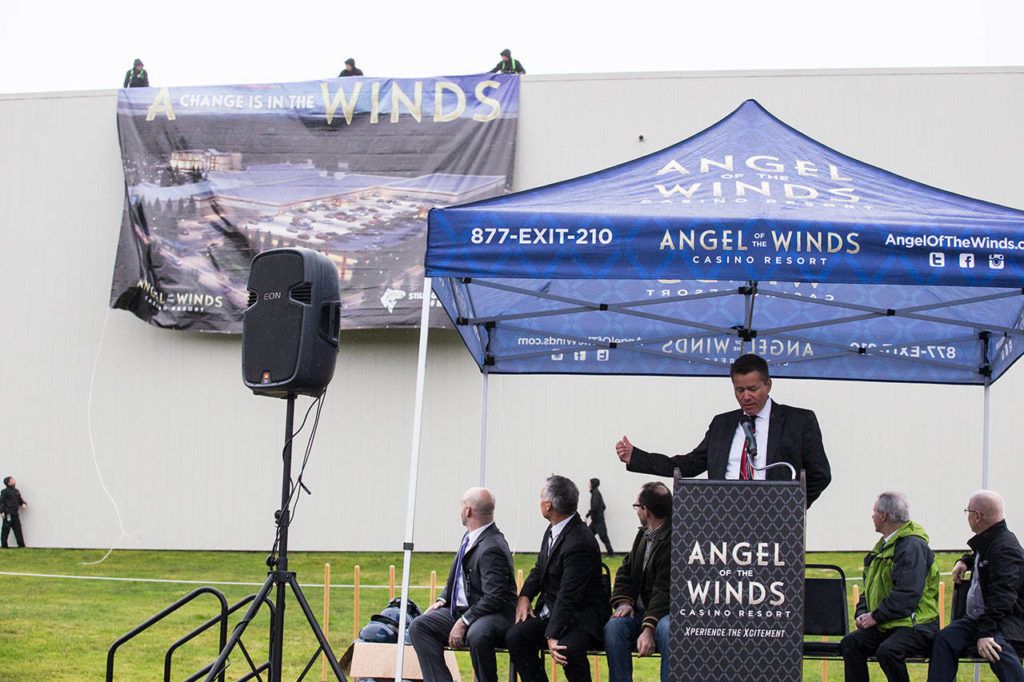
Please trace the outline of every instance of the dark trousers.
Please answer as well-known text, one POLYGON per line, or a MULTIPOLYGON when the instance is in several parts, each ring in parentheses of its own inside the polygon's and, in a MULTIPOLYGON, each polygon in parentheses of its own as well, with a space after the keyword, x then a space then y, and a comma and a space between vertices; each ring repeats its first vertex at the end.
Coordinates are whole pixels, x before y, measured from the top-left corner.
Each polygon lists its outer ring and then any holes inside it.
MULTIPOLYGON (((506 635, 506 641, 511 659, 522 682, 548 682, 548 677, 540 652, 549 648, 545 634, 549 619, 534 617, 513 625, 506 635)), ((559 644, 569 647, 562 651, 569 661, 564 667, 566 679, 570 682, 591 682, 590 666, 586 654, 587 649, 600 647, 600 640, 579 629, 570 629, 559 640, 559 644)))
POLYGON ((2 529, 0 529, 0 547, 4 548, 8 548, 8 541, 11 530, 13 529, 18 547, 25 547, 20 518, 18 512, 4 514, 2 525, 2 529))
MULTIPOLYGON (((954 682, 960 657, 977 643, 977 622, 970 617, 957 620, 941 630, 935 638, 927 678, 928 682, 954 682)), ((1001 682, 1010 681, 1019 682, 1024 681, 1024 671, 1019 655, 1000 633, 993 638, 1003 648, 999 653, 1000 660, 989 664, 993 672, 1001 682)))
POLYGON ((846 682, 869 682, 868 657, 873 655, 877 657, 879 665, 889 682, 909 682, 909 677, 905 662, 906 658, 918 656, 926 657, 930 654, 933 640, 938 629, 937 622, 914 627, 899 627, 884 632, 875 627, 855 630, 843 638, 840 645, 844 662, 846 682))
MULTIPOLYGON (((443 647, 447 645, 450 632, 456 622, 449 609, 442 607, 423 614, 410 622, 409 635, 418 658, 425 682, 449 682, 453 679, 444 661, 443 647)), ((467 637, 475 678, 483 682, 494 682, 498 681, 495 648, 505 647, 505 633, 512 624, 512 620, 501 614, 491 614, 477 619, 468 628, 467 637)))
POLYGON ((602 518, 601 520, 593 520, 589 526, 590 530, 601 540, 605 547, 608 555, 613 553, 605 522, 602 518))

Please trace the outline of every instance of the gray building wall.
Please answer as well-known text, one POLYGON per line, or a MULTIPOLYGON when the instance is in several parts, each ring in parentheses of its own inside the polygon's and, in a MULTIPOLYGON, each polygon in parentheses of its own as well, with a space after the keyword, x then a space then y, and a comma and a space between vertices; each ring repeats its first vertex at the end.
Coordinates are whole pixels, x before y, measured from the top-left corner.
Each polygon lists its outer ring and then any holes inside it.
MULTIPOLYGON (((14 474, 31 507, 22 515, 28 541, 34 546, 232 549, 269 550, 280 492, 284 401, 252 396, 240 381, 240 338, 161 330, 106 307, 124 191, 115 126, 116 91, 0 96, 0 196, 7 239, 0 279, 6 302, 0 420, 6 439, 0 455, 0 475, 14 474)), ((1024 68, 1001 69, 580 75, 523 78, 515 188, 525 189, 603 168, 667 146, 710 126, 749 97, 808 135, 846 154, 943 189, 1022 208, 1024 68)), ((601 477, 612 539, 617 549, 626 549, 637 524, 629 506, 645 477, 623 471, 612 446, 624 433, 644 448, 681 453, 698 443, 711 416, 735 404, 725 378, 493 376, 489 388, 487 482, 497 493, 499 522, 516 550, 536 551, 544 525, 536 507, 541 481, 554 471, 585 485, 589 477, 601 477)), ((835 481, 808 514, 809 549, 864 549, 875 541, 869 517, 874 496, 882 489, 899 488, 910 496, 913 517, 928 528, 935 548, 960 548, 970 534, 961 509, 981 481, 983 394, 982 388, 779 380, 772 391, 776 400, 817 410, 835 481)), ((304 477, 313 495, 302 497, 290 536, 293 550, 399 550, 403 541, 418 335, 412 330, 344 332, 339 363, 304 477)), ((416 549, 450 551, 458 535, 458 497, 479 475, 481 375, 453 332, 430 333, 425 415, 416 514, 416 549)), ((1023 371, 1016 367, 991 388, 991 486, 1007 495, 1010 525, 1024 529, 1024 502, 1019 497, 1024 467, 1015 450, 1023 371)))

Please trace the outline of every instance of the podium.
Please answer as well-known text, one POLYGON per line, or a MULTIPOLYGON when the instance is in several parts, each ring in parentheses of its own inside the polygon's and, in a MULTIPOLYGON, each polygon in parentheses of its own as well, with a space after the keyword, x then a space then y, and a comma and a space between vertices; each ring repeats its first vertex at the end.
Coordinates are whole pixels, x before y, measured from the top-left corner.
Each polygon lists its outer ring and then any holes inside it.
POLYGON ((795 481, 752 481, 685 479, 675 470, 673 506, 670 662, 672 679, 696 682, 799 682, 802 678, 806 486, 803 479, 795 481))

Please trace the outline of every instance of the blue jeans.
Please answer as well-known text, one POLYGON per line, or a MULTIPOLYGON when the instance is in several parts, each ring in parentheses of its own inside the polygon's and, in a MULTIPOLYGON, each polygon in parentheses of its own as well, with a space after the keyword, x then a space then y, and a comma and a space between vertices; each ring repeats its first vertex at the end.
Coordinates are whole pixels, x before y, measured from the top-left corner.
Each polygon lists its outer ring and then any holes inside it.
MULTIPOLYGON (((604 627, 604 641, 609 669, 609 682, 631 682, 633 665, 631 653, 636 650, 636 642, 641 632, 644 614, 635 612, 633 617, 611 618, 604 627)), ((656 651, 661 654, 661 682, 669 682, 669 615, 659 619, 655 632, 656 651)))
MULTIPOLYGON (((960 618, 938 632, 935 638, 928 670, 928 682, 951 682, 955 680, 959 657, 977 642, 977 622, 970 618, 960 618)), ((1024 681, 1024 669, 1016 652, 1000 633, 993 639, 1003 648, 999 653, 1000 660, 989 665, 999 681, 1024 681)))

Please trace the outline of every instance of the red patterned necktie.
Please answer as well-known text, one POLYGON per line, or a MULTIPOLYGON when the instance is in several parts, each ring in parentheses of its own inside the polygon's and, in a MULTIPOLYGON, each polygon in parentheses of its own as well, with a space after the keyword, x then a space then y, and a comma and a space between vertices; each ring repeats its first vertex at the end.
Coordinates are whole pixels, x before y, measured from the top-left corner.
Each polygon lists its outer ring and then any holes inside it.
POLYGON ((748 415, 742 415, 740 420, 742 429, 745 435, 741 456, 739 480, 751 480, 753 476, 750 467, 750 463, 757 457, 757 448, 755 434, 755 417, 748 415))

